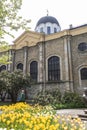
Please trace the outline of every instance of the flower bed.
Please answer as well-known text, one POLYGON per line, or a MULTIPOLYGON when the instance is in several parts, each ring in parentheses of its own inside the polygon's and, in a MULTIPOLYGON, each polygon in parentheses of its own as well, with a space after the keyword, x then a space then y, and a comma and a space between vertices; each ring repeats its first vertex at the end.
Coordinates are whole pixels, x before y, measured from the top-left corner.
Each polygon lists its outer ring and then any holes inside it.
POLYGON ((66 117, 62 115, 61 116, 57 115, 59 116, 56 115, 54 110, 49 106, 44 106, 44 107, 36 105, 37 106, 30 106, 29 104, 23 103, 17 103, 12 105, 6 106, 0 106, 0 112, 1 110, 0 119, 0 128, 1 128, 0 130, 86 130, 85 127, 85 126, 82 121, 78 118, 76 119, 72 119, 71 115, 70 117, 69 115, 66 119, 66 117))

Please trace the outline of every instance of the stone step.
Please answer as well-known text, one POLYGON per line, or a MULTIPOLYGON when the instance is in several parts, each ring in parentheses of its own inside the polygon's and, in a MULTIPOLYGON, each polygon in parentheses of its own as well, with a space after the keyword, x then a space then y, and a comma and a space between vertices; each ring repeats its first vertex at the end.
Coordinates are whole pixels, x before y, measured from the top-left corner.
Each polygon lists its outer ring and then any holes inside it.
POLYGON ((87 110, 84 110, 84 113, 87 114, 87 110))
POLYGON ((87 123, 87 118, 84 117, 74 116, 73 115, 72 119, 77 119, 79 117, 82 121, 86 121, 87 123))
POLYGON ((83 121, 87 121, 87 118, 79 118, 83 121))
POLYGON ((77 115, 81 118, 87 118, 87 114, 79 114, 77 115))
POLYGON ((87 121, 87 114, 78 114, 78 117, 83 121, 87 121))

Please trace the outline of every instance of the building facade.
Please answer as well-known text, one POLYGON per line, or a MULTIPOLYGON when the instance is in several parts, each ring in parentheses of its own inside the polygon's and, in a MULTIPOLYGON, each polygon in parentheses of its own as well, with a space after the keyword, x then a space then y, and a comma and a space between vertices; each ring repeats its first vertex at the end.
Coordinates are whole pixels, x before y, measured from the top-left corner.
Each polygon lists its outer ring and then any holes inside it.
POLYGON ((26 31, 14 41, 14 45, 12 45, 12 49, 8 51, 12 56, 12 63, 6 66, 7 65, 0 65, 0 71, 5 70, 5 69, 12 72, 13 71, 17 69, 22 69, 24 74, 29 73, 34 82, 31 86, 28 91, 28 98, 32 98, 36 95, 38 91, 44 91, 48 90, 51 91, 57 88, 59 88, 61 92, 68 91, 77 92, 81 94, 83 93, 84 88, 87 88, 87 25, 83 25, 78 27, 68 29, 61 31, 61 29, 59 23, 55 22, 55 19, 54 22, 52 18, 48 21, 47 22, 46 18, 50 17, 46 15, 45 20, 44 20, 37 22, 35 33, 34 31, 26 31))

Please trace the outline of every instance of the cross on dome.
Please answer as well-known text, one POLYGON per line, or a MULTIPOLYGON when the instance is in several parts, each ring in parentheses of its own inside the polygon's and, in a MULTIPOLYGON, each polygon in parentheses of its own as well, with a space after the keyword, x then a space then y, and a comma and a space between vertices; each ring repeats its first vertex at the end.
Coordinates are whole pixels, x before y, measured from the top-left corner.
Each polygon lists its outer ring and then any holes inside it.
POLYGON ((49 15, 49 11, 47 9, 47 17, 49 15))

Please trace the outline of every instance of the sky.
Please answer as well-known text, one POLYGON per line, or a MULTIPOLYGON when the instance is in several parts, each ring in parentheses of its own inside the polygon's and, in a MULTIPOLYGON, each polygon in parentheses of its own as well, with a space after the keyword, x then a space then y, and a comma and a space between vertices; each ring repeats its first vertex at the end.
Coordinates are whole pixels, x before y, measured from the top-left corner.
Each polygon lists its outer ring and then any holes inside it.
MULTIPOLYGON (((24 18, 27 19, 31 19, 31 23, 29 24, 30 30, 34 31, 37 21, 42 17, 47 15, 47 9, 49 12, 49 16, 51 16, 55 17, 58 21, 61 27, 61 30, 68 29, 71 24, 73 25, 73 27, 79 26, 87 23, 87 15, 86 17, 87 9, 87 0, 23 0, 22 6, 20 12, 19 10, 19 14, 24 18)), ((15 39, 23 33, 23 31, 14 33, 15 39)))

